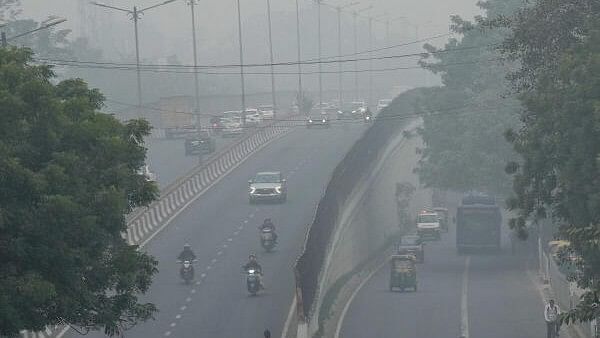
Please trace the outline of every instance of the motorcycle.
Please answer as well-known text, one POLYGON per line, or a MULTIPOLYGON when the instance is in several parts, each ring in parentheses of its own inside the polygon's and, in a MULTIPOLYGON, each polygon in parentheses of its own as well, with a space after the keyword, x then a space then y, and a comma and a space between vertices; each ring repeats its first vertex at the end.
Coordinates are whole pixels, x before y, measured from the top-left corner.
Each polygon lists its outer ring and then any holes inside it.
POLYGON ((364 122, 367 123, 371 122, 372 118, 372 116, 370 115, 365 115, 364 118, 364 122))
POLYGON ((193 281, 194 277, 194 267, 193 269, 192 261, 186 260, 182 262, 180 261, 181 266, 180 271, 180 276, 184 282, 185 284, 189 284, 193 281))
POLYGON ((260 275, 259 271, 252 269, 248 269, 247 272, 246 283, 248 292, 253 296, 257 295, 257 294, 260 290, 261 286, 260 279, 260 275))
POLYGON ((275 248, 276 244, 275 239, 275 235, 273 230, 269 228, 265 228, 261 230, 260 236, 261 246, 268 252, 270 252, 275 248))

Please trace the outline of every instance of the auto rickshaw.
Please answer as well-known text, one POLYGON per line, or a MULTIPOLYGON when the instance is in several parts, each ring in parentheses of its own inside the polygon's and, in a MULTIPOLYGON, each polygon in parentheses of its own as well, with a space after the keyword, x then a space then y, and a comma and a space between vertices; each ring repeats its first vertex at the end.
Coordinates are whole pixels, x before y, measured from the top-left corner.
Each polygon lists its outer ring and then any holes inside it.
POLYGON ((440 219, 440 223, 441 227, 444 232, 448 232, 449 230, 449 212, 447 208, 441 207, 437 207, 433 210, 439 215, 440 219))
POLYGON ((415 264, 417 258, 413 255, 392 255, 390 261, 390 282, 389 286, 391 292, 396 288, 403 292, 406 288, 411 288, 417 291, 416 269, 415 264))

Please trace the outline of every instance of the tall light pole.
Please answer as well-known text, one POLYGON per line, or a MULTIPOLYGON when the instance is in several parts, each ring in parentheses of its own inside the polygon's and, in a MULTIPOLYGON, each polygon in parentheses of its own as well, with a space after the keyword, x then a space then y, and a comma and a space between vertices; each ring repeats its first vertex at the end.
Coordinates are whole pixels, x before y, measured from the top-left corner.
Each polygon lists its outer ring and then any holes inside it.
POLYGON ((301 57, 300 24, 299 1, 300 0, 296 0, 296 17, 297 39, 297 52, 298 74, 298 95, 297 102, 299 113, 303 112, 302 111, 303 94, 302 83, 302 76, 301 57))
MULTIPOLYGON (((353 24, 354 46, 354 52, 355 58, 358 54, 358 44, 357 25, 357 21, 359 13, 372 9, 374 7, 371 5, 367 7, 360 10, 353 11, 353 24)), ((359 90, 358 67, 358 61, 354 60, 354 71, 355 93, 355 100, 359 100, 359 90)))
POLYGON ((237 5, 238 27, 238 33, 239 51, 240 69, 241 91, 241 98, 242 118, 242 122, 245 126, 245 112, 246 108, 245 95, 245 77, 244 70, 243 47, 243 41, 242 28, 241 11, 240 0, 237 0, 237 5))
POLYGON ((199 110, 200 108, 199 91, 198 70, 197 65, 198 67, 197 48, 196 28, 195 17, 195 10, 196 0, 189 0, 188 4, 190 5, 191 11, 192 36, 193 44, 194 72, 195 94, 195 112, 197 121, 196 122, 199 126, 199 110))
POLYGON ((368 99, 367 106, 372 105, 373 101, 373 71, 372 73, 373 67, 373 54, 372 56, 373 48, 373 42, 372 25, 372 21, 386 14, 384 14, 375 17, 371 16, 368 19, 368 30, 369 40, 368 44, 369 70, 369 84, 368 99))
POLYGON ((270 62, 271 89, 272 100, 273 112, 275 117, 277 113, 276 104, 275 86, 274 65, 273 47, 272 34, 271 8, 270 4, 270 0, 266 0, 267 9, 268 25, 268 38, 269 42, 270 62))
POLYGON ((317 6, 318 28, 318 69, 319 75, 318 79, 319 95, 319 108, 321 111, 323 102, 322 97, 322 65, 321 61, 322 57, 322 53, 321 30, 321 0, 315 0, 317 6))
POLYGON ((135 44, 136 54, 136 62, 137 84, 138 115, 140 109, 142 105, 142 90, 141 77, 140 66, 139 45, 138 26, 138 22, 141 18, 145 11, 165 5, 177 1, 175 0, 169 0, 141 9, 137 9, 137 6, 134 6, 132 10, 117 7, 96 2, 92 2, 94 5, 106 8, 123 12, 131 16, 134 23, 135 44))
MULTIPOLYGON (((337 12, 338 26, 338 57, 341 58, 342 56, 342 31, 341 18, 342 10, 349 7, 359 4, 359 2, 351 2, 353 3, 346 4, 342 6, 338 6, 335 8, 337 12)), ((343 83, 342 64, 341 59, 338 63, 338 96, 339 108, 343 110, 343 83)))

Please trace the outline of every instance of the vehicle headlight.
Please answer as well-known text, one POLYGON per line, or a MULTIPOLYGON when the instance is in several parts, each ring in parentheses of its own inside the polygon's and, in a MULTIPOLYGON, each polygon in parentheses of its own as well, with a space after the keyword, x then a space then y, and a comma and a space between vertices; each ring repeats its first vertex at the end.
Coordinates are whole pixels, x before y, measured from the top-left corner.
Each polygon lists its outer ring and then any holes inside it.
POLYGON ((326 119, 323 119, 322 122, 325 123, 326 123, 326 119))
POLYGON ((312 119, 309 119, 308 122, 311 123, 313 122, 312 119))
POLYGON ((281 187, 276 187, 275 190, 279 195, 281 192, 281 187))

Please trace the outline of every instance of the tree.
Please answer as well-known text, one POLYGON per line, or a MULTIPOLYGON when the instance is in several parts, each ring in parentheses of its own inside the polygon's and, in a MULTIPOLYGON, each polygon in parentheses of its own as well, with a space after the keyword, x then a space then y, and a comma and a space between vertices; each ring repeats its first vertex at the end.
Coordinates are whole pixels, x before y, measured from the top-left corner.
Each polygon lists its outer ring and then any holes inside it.
POLYGON ((435 63, 422 60, 421 65, 434 73, 441 75, 443 86, 427 89, 426 100, 422 100, 419 105, 419 110, 425 113, 423 126, 419 132, 425 144, 417 170, 419 174, 421 182, 430 187, 459 191, 477 190, 504 196, 510 195, 510 178, 504 171, 506 162, 515 159, 515 153, 504 139, 504 131, 518 124, 518 104, 517 99, 509 95, 509 84, 505 77, 512 64, 503 63, 496 47, 506 36, 508 29, 490 29, 488 22, 516 10, 521 2, 516 0, 508 1, 493 0, 477 3, 486 13, 487 17, 477 17, 475 23, 466 21, 457 16, 452 17, 452 30, 463 35, 462 40, 450 39, 444 48, 445 53, 430 45, 424 46, 433 56, 435 63))
POLYGON ((557 236, 570 241, 570 249, 580 257, 577 272, 569 276, 587 290, 578 306, 563 318, 567 321, 588 321, 599 316, 600 268, 600 182, 598 178, 600 171, 600 53, 600 3, 590 0, 540 0, 535 5, 520 11, 506 23, 513 31, 504 44, 505 53, 519 62, 520 68, 511 74, 516 87, 520 92, 520 100, 526 108, 521 114, 522 128, 507 133, 507 137, 522 157, 521 163, 512 162, 507 167, 507 172, 514 174, 513 183, 516 196, 509 201, 510 208, 518 212, 520 216, 512 221, 512 226, 523 230, 527 220, 549 218, 559 225, 557 236))
POLYGON ((124 240, 122 234, 126 229, 125 214, 132 207, 147 205, 157 196, 157 187, 136 172, 144 163, 146 150, 139 141, 149 134, 150 126, 144 120, 134 120, 123 124, 110 115, 99 113, 105 99, 98 90, 90 89, 81 79, 69 79, 54 85, 52 67, 31 65, 32 53, 29 49, 0 49, 0 196, 0 320, 0 335, 12 336, 23 330, 39 331, 46 326, 67 323, 89 329, 103 329, 111 336, 127 327, 150 318, 156 310, 154 304, 139 303, 137 296, 147 291, 153 275, 157 272, 155 260, 124 240))

